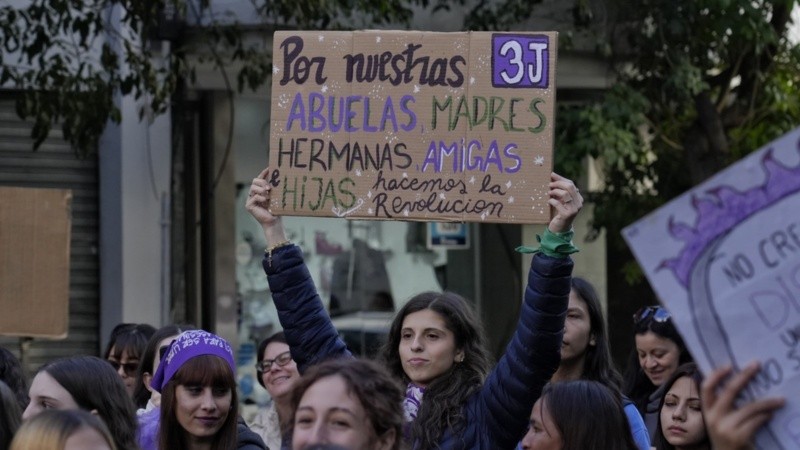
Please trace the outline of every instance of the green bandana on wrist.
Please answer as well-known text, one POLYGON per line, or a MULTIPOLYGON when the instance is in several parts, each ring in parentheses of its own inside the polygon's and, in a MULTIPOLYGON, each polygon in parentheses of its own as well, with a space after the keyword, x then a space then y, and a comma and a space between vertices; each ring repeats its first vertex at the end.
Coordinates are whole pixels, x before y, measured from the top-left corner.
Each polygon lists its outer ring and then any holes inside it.
POLYGON ((560 233, 553 233, 546 227, 544 233, 535 237, 540 244, 540 248, 536 248, 524 246, 517 247, 516 251, 522 253, 542 253, 548 256, 562 258, 579 251, 579 249, 573 245, 572 240, 574 233, 572 229, 566 232, 560 233))

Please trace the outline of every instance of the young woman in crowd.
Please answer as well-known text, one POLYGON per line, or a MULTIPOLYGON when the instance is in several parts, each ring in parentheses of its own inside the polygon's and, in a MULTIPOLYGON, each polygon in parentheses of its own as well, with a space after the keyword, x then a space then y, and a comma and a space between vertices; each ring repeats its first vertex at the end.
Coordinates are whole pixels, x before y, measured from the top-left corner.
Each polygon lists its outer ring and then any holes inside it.
POLYGON ((136 388, 133 399, 137 402, 137 416, 139 424, 137 439, 140 447, 144 450, 152 450, 157 448, 157 438, 160 415, 160 406, 161 394, 151 386, 152 379, 160 363, 161 359, 169 348, 172 341, 184 331, 196 328, 190 325, 168 325, 157 330, 150 339, 145 349, 137 376, 136 388))
POLYGON ((752 363, 744 367, 741 371, 730 378, 725 386, 721 387, 722 381, 731 375, 732 370, 730 366, 720 368, 711 372, 702 384, 701 397, 701 402, 708 434, 715 450, 750 450, 754 448, 752 442, 757 431, 772 418, 773 413, 785 405, 785 399, 776 397, 764 398, 742 404, 738 407, 734 406, 735 400, 760 370, 760 364, 752 363))
POLYGON ((160 405, 160 394, 151 387, 150 383, 157 368, 161 357, 168 348, 170 343, 183 331, 195 329, 193 325, 181 325, 171 324, 158 329, 150 338, 143 352, 136 379, 133 398, 137 408, 137 415, 140 415, 147 411, 152 410, 160 405))
POLYGON ((598 382, 586 380, 576 380, 549 384, 535 404, 530 415, 529 429, 522 441, 522 450, 633 450, 637 448, 632 439, 628 422, 617 394, 598 382))
MULTIPOLYGON (((122 379, 128 393, 132 398, 137 387, 136 379, 145 349, 150 338, 155 332, 155 328, 147 324, 124 324, 120 328, 115 330, 109 343, 108 350, 105 358, 117 372, 122 379)), ((143 399, 134 399, 136 404, 143 399)))
POLYGON ((279 332, 263 340, 258 346, 256 366, 259 384, 267 390, 272 400, 266 408, 258 413, 250 424, 250 428, 261 436, 269 449, 280 449, 285 434, 287 421, 292 412, 291 401, 292 388, 300 377, 296 364, 292 359, 284 332, 279 332))
POLYGON ((134 323, 118 323, 112 330, 109 335, 109 340, 103 353, 103 359, 107 360, 114 346, 117 336, 124 331, 132 328, 137 325, 134 323))
POLYGON ((331 444, 350 450, 398 450, 402 448, 402 427, 404 422, 402 404, 404 397, 402 389, 386 370, 371 361, 347 358, 327 361, 310 368, 299 381, 290 398, 290 419, 288 427, 292 450, 305 450, 316 445, 331 444))
POLYGON ((697 367, 694 363, 687 363, 677 368, 669 379, 664 383, 663 396, 660 403, 658 425, 657 431, 653 443, 657 450, 711 450, 711 444, 706 430, 700 395, 700 387, 702 383, 702 376, 697 367))
MULTIPOLYGON (((395 316, 382 357, 391 373, 406 384, 405 410, 408 423, 406 438, 414 448, 513 448, 524 433, 533 404, 558 366, 573 261, 567 256, 576 250, 572 245, 572 222, 582 206, 582 198, 571 180, 552 174, 548 202, 554 209, 554 215, 542 238, 541 247, 533 258, 519 324, 505 354, 491 372, 484 336, 477 316, 464 299, 452 293, 423 293, 412 298, 395 316)), ((269 169, 265 169, 252 183, 246 208, 261 224, 269 247, 263 262, 278 313, 294 358, 302 374, 304 368, 331 357, 349 354, 326 313, 298 247, 288 243, 280 218, 269 212, 269 169)))
POLYGON ((14 392, 4 382, 0 381, 0 449, 7 449, 10 442, 20 425, 21 421, 22 411, 19 406, 14 392))
POLYGON ((93 356, 79 356, 55 360, 42 366, 33 379, 30 389, 30 402, 22 417, 25 421, 48 409, 80 409, 97 414, 105 423, 114 438, 115 446, 120 450, 131 450, 138 449, 135 439, 137 424, 134 406, 120 377, 106 361, 93 356))
POLYGON ((3 381, 14 393, 18 403, 20 410, 24 410, 27 406, 29 400, 27 383, 25 377, 20 361, 6 348, 0 346, 0 381, 3 381))
POLYGON ((248 429, 243 423, 238 427, 238 402, 236 390, 235 367, 232 349, 228 342, 218 336, 202 330, 190 330, 182 333, 171 343, 160 363, 152 381, 152 386, 161 393, 160 421, 157 440, 159 449, 216 450, 231 450, 236 449, 257 450, 266 448, 260 437, 248 429))
POLYGON ((89 412, 81 410, 48 410, 26 421, 19 430, 11 445, 10 450, 118 450, 109 430, 100 418, 89 412))
POLYGON ((605 323, 599 298, 595 289, 587 280, 579 277, 572 277, 568 308, 565 324, 565 332, 561 349, 561 361, 558 369, 550 382, 558 382, 582 379, 596 381, 606 386, 621 400, 630 426, 632 437, 640 450, 650 450, 649 434, 635 405, 621 394, 622 378, 614 366, 610 351, 605 323))
POLYGON ((625 377, 625 393, 634 403, 644 419, 652 442, 657 430, 658 408, 663 393, 659 389, 681 364, 692 361, 692 358, 671 319, 671 315, 665 308, 658 306, 649 306, 639 310, 634 316, 635 347, 631 355, 625 377))

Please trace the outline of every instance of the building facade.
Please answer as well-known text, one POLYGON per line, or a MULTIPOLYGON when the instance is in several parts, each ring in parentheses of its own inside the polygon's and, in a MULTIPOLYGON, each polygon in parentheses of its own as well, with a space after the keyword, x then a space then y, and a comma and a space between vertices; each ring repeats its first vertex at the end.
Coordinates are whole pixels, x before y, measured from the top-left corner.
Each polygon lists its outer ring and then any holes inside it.
MULTIPOLYGON (((78 160, 56 132, 39 152, 31 152, 30 127, 13 114, 14 91, 0 91, 0 153, 0 185, 66 187, 75 192, 71 262, 70 333, 64 341, 22 340, 18 337, 0 337, 0 345, 23 350, 31 369, 54 357, 75 354, 99 354, 112 328, 120 322, 147 322, 157 327, 172 322, 189 322, 218 333, 236 344, 243 395, 261 402, 263 395, 254 385, 252 365, 257 341, 280 329, 260 262, 265 245, 259 227, 243 208, 249 183, 268 162, 270 103, 269 85, 255 92, 231 93, 225 77, 234 77, 237 67, 227 67, 228 73, 200 63, 195 82, 181 87, 168 114, 138 119, 144 101, 121 96, 122 123, 109 125, 96 155, 78 160)), ((428 248, 425 243, 430 224, 292 217, 285 220, 292 240, 304 249, 311 274, 333 314, 352 315, 364 310, 396 309, 415 293, 425 290, 453 290, 472 300, 483 317, 494 354, 500 354, 515 325, 529 260, 512 251, 516 245, 533 243, 541 225, 471 224, 467 225, 468 248, 428 248)), ((592 51, 590 42, 559 51, 557 85, 559 102, 578 102, 605 89, 612 82, 607 64, 592 51)), ((586 276, 605 293, 605 250, 602 238, 584 243, 592 208, 588 205, 576 229, 581 253, 576 255, 576 273, 586 276)), ((571 28, 571 5, 548 1, 541 3, 541 14, 519 29, 565 31, 571 28)), ((228 8, 253 38, 263 40, 269 49, 273 25, 265 25, 256 12, 236 2, 211 2, 218 13, 228 8)), ((414 17, 414 30, 459 31, 463 11, 455 7, 449 12, 422 11, 414 17)), ((187 18, 186 40, 202 32, 203 20, 187 18)), ((578 182, 585 191, 597 182, 591 162, 586 163, 586 176, 578 182)))

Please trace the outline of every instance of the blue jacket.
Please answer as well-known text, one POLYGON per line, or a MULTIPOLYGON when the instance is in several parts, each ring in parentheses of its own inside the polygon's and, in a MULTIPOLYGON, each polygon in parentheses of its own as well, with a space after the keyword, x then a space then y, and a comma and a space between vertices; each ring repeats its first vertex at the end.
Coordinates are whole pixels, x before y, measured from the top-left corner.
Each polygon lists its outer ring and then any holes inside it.
POLYGON ((641 450, 649 450, 651 446, 649 434, 641 415, 633 402, 626 397, 623 397, 623 406, 631 431, 633 439, 637 446, 641 450))
MULTIPOLYGON (((444 433, 441 443, 441 449, 513 449, 525 433, 533 405, 544 387, 558 367, 573 264, 570 258, 553 258, 537 253, 533 259, 517 328, 509 343, 505 353, 490 373, 482 388, 468 399, 464 406, 465 428, 455 437, 450 430, 444 433)), ((309 366, 329 358, 350 354, 331 322, 314 285, 299 248, 293 245, 279 248, 272 252, 271 266, 265 255, 263 263, 278 314, 294 359, 301 373, 309 366)))

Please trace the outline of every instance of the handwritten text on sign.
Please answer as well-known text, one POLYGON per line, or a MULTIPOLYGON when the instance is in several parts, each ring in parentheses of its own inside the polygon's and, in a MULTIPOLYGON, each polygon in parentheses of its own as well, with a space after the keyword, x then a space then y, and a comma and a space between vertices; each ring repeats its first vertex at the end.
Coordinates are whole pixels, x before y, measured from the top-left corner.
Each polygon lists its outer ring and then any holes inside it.
POLYGON ((556 34, 440 33, 381 31, 356 32, 275 32, 270 165, 279 172, 271 179, 275 188, 272 207, 284 214, 380 219, 545 223, 549 220, 547 185, 552 167, 556 34))
POLYGON ((750 399, 771 396, 785 396, 787 403, 758 434, 755 445, 760 449, 785 450, 800 448, 800 391, 796 388, 800 382, 800 220, 797 213, 800 208, 800 127, 755 152, 625 229, 623 233, 661 300, 670 311, 692 354, 704 372, 729 363, 737 371, 753 360, 761 361, 762 369, 746 390, 744 397, 750 399))

